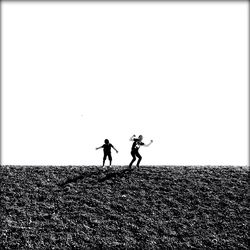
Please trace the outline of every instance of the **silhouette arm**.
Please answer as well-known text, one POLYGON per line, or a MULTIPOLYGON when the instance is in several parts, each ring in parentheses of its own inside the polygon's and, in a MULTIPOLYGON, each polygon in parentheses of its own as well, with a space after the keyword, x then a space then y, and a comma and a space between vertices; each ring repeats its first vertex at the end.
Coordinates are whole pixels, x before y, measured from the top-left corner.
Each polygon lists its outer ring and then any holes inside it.
POLYGON ((112 144, 112 148, 116 151, 117 154, 118 152, 118 151, 112 144))
POLYGON ((128 140, 133 141, 133 139, 137 136, 134 135, 128 140))
POLYGON ((153 140, 152 140, 147 144, 141 145, 147 147, 151 145, 153 142, 153 140))
POLYGON ((101 147, 97 147, 96 150, 97 150, 103 147, 104 146, 99 146, 101 147))

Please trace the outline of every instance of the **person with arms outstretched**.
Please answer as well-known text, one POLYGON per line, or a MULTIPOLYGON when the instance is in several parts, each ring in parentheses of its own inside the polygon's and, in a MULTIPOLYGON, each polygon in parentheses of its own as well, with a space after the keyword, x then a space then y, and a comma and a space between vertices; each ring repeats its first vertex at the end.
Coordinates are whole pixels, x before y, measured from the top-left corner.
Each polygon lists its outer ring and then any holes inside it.
POLYGON ((104 142, 105 143, 101 146, 96 148, 96 150, 101 149, 99 148, 103 148, 104 155, 103 158, 103 168, 105 164, 105 161, 108 155, 108 157, 110 162, 110 166, 111 168, 112 161, 111 148, 113 148, 116 152, 117 154, 118 152, 118 150, 110 143, 108 139, 105 139, 104 142))
POLYGON ((141 134, 137 139, 135 135, 133 135, 130 139, 130 141, 134 141, 133 142, 131 150, 131 154, 133 158, 129 165, 129 169, 133 168, 132 167, 132 165, 136 160, 136 156, 138 159, 136 166, 139 168, 139 164, 140 164, 142 158, 140 154, 139 155, 139 150, 140 146, 144 146, 147 147, 152 144, 153 140, 152 140, 147 144, 146 144, 142 142, 143 137, 141 134))

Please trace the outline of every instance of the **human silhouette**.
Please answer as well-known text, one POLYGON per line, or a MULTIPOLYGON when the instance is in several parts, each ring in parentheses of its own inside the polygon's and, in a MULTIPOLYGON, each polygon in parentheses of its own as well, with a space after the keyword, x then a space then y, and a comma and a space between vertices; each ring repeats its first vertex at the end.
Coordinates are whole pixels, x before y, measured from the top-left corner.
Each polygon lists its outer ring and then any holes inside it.
POLYGON ((134 138, 137 136, 133 135, 130 139, 130 141, 134 141, 133 142, 131 150, 131 154, 133 158, 129 165, 129 169, 133 168, 132 167, 132 165, 136 160, 136 156, 138 159, 136 166, 139 168, 139 164, 140 164, 142 158, 140 154, 139 155, 139 150, 140 146, 144 146, 147 147, 152 144, 153 140, 152 140, 147 144, 146 144, 142 142, 143 136, 141 135, 140 134, 138 138, 134 138))
POLYGON ((112 163, 111 147, 112 148, 116 151, 117 154, 118 152, 118 150, 110 143, 108 139, 105 139, 104 142, 105 143, 101 146, 96 148, 96 150, 101 149, 99 148, 103 148, 104 155, 103 158, 103 168, 105 164, 105 161, 107 157, 108 156, 110 163, 110 167, 112 163))

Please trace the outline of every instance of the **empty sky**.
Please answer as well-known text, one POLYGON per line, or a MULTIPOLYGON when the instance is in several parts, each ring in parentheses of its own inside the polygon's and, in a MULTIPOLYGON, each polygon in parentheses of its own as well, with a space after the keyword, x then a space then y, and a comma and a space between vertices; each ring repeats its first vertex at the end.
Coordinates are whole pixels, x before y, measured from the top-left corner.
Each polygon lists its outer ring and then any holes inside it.
POLYGON ((153 138, 154 142, 149 148, 141 148, 142 164, 189 165, 248 165, 248 111, 248 2, 173 2, 77 2, 2 2, 2 159, 2 164, 56 165, 95 164, 101 165, 103 152, 94 148, 101 145, 107 137, 119 151, 118 155, 113 151, 113 163, 123 165, 131 162, 129 136, 143 134, 145 143, 153 138))

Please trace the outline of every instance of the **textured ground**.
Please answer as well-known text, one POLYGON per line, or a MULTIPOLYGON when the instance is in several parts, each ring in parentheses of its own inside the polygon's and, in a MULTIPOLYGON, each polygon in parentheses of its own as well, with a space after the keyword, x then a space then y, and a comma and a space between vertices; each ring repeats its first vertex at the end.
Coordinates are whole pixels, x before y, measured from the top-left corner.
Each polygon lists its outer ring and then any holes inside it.
POLYGON ((0 171, 1 210, 0 249, 146 249, 248 249, 249 235, 248 231, 249 207, 248 186, 247 182, 248 168, 220 167, 143 167, 139 170, 129 172, 120 167, 106 171, 99 170, 95 167, 41 167, 1 166, 0 171))

